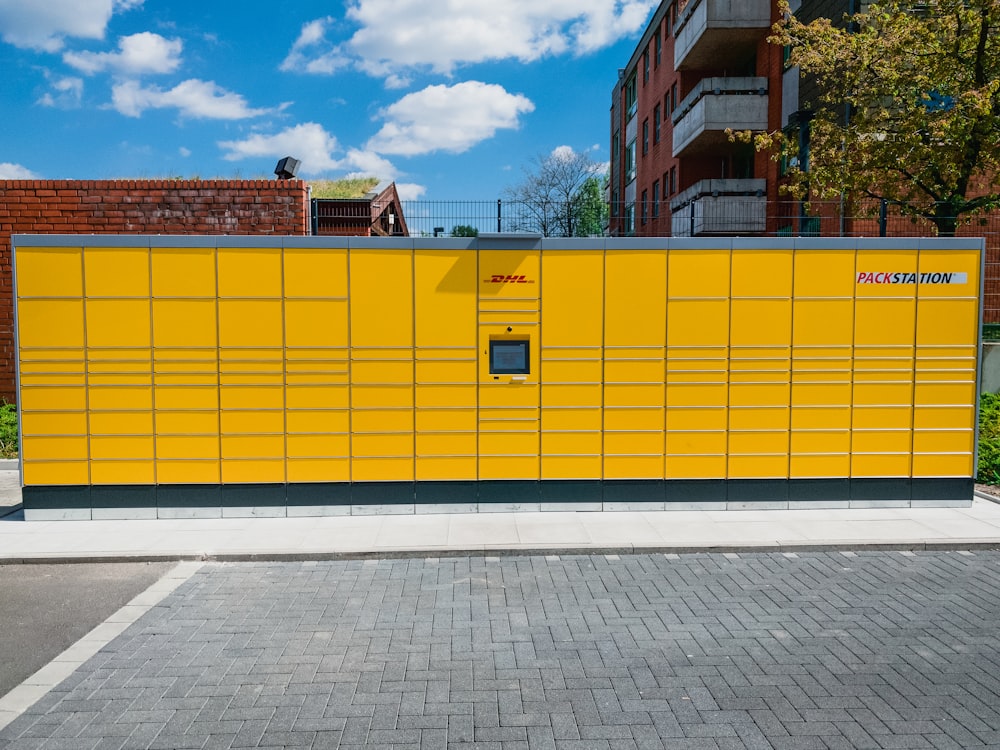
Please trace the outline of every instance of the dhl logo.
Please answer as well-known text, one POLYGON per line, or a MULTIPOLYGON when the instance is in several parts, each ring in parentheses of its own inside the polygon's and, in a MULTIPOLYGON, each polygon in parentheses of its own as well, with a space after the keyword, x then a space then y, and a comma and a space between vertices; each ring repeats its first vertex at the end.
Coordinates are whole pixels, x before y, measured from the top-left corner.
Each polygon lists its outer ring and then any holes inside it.
POLYGON ((515 275, 493 274, 490 279, 484 280, 484 283, 496 284, 513 283, 534 283, 534 280, 528 280, 525 275, 515 275))

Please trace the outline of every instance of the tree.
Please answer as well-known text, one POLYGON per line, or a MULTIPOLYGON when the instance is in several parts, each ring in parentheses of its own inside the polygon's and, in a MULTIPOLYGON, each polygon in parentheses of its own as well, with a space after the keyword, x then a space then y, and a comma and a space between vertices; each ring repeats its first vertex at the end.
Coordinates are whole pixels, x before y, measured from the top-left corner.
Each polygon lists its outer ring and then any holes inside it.
POLYGON ((477 237, 479 233, 478 229, 470 225, 457 225, 453 227, 451 234, 454 237, 477 237))
MULTIPOLYGON (((829 198, 870 196, 893 202, 907 215, 923 217, 935 225, 940 235, 953 235, 958 225, 976 214, 1000 207, 997 178, 1000 173, 1000 4, 995 0, 939 0, 924 3, 890 0, 871 4, 866 11, 846 18, 842 26, 823 18, 804 24, 790 13, 786 0, 781 1, 784 20, 775 25, 769 41, 788 48, 790 65, 799 66, 803 76, 813 76, 821 96, 812 105, 808 153, 799 154, 800 165, 790 168, 788 192, 797 197, 829 198)), ((752 137, 758 150, 771 149, 776 160, 796 147, 782 133, 759 133, 752 137)), ((750 141, 750 133, 736 136, 750 141)))
POLYGON ((602 187, 602 180, 595 176, 588 177, 572 198, 572 214, 575 218, 574 236, 594 236, 603 235, 608 222, 608 205, 604 197, 602 187))
POLYGON ((602 169, 585 153, 577 152, 565 145, 556 149, 548 156, 535 156, 531 168, 526 168, 524 182, 504 190, 505 201, 515 203, 517 212, 510 225, 514 230, 538 232, 545 236, 579 236, 583 228, 587 234, 602 232, 603 224, 594 233, 595 223, 588 215, 585 227, 581 227, 581 217, 577 212, 585 208, 589 211, 593 206, 590 200, 580 196, 586 185, 587 195, 593 194, 587 181, 595 180, 598 198, 601 202, 599 175, 602 169))

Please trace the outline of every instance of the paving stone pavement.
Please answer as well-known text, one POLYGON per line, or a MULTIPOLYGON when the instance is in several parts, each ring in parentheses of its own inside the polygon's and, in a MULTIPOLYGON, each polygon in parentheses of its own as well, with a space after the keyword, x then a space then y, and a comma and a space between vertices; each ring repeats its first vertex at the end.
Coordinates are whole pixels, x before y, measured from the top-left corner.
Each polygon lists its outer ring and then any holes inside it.
POLYGON ((855 552, 518 556, 207 564, 0 733, 0 747, 16 750, 179 748, 392 748, 396 750, 543 750, 929 748, 1000 747, 1000 552, 855 552))

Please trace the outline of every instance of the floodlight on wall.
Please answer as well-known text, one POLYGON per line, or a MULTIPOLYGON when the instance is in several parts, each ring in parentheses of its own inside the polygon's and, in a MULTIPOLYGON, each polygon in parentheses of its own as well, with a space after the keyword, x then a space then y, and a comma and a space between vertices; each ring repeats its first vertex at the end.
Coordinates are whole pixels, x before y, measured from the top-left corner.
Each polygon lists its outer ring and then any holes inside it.
POLYGON ((278 179, 294 179, 301 163, 300 161, 290 156, 288 156, 279 160, 274 172, 278 179))

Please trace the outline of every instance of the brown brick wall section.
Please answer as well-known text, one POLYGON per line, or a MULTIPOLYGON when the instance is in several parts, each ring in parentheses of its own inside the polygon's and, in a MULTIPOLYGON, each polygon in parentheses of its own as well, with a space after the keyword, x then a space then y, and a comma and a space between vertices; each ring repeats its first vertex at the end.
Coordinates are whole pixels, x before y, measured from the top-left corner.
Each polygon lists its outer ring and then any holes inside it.
POLYGON ((102 181, 49 180, 0 180, 0 396, 12 402, 16 399, 13 323, 13 294, 10 239, 12 234, 49 234, 274 235, 306 235, 310 233, 307 185, 299 180, 124 180, 102 181))

